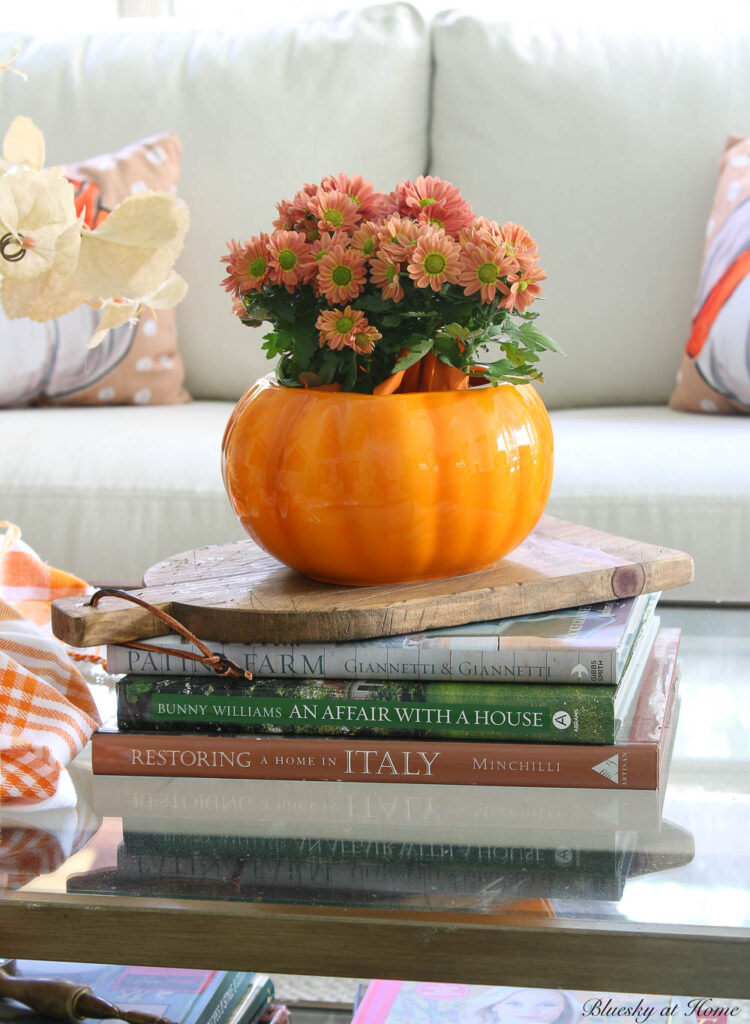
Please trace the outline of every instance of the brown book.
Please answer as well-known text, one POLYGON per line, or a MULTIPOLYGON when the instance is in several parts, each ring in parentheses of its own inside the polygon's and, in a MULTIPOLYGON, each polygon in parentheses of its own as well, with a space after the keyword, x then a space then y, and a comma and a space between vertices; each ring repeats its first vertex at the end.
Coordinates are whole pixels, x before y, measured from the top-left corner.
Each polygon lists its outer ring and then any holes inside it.
POLYGON ((99 730, 92 739, 92 763, 94 774, 372 782, 392 782, 588 788, 657 789, 667 766, 677 682, 676 671, 680 629, 660 629, 647 662, 631 722, 623 723, 623 733, 614 745, 568 745, 562 744, 408 740, 393 741, 333 736, 328 737, 130 732, 119 733, 115 726, 99 730))

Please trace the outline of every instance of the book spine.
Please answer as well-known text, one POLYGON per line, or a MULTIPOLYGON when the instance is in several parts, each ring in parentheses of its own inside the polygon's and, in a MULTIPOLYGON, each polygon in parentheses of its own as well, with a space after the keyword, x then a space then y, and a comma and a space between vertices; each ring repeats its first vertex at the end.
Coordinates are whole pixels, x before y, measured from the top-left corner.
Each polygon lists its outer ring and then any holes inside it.
MULTIPOLYGON (((425 642, 379 644, 376 640, 363 644, 258 645, 204 641, 210 649, 224 655, 255 676, 296 679, 319 677, 335 679, 383 680, 395 681, 416 679, 427 682, 505 682, 614 685, 617 681, 617 654, 613 649, 557 650, 529 647, 488 648, 450 645, 450 638, 440 644, 425 642)), ((112 674, 152 674, 194 676, 205 674, 205 667, 199 662, 172 654, 145 651, 111 644, 106 653, 108 671, 112 674)), ((178 648, 180 637, 161 638, 165 646, 178 648)))
POLYGON ((98 731, 92 736, 92 770, 99 775, 236 778, 436 784, 453 784, 655 790, 659 785, 658 749, 656 744, 590 746, 586 745, 397 741, 372 740, 356 741, 340 738, 173 734, 155 732, 121 733, 98 731))
POLYGON ((242 995, 229 1016, 226 1024, 256 1024, 266 1007, 272 1002, 275 995, 275 988, 272 979, 266 975, 257 974, 253 977, 251 982, 242 995))
POLYGON ((254 972, 232 971, 227 971, 218 986, 213 989, 209 988, 202 994, 198 998, 184 1018, 184 1024, 223 1024, 230 1016, 234 1008, 253 979, 254 972))
POLYGON ((597 744, 614 742, 616 724, 614 712, 615 687, 529 686, 514 684, 493 685, 460 683, 354 682, 268 679, 228 686, 223 681, 204 676, 191 678, 129 675, 118 681, 118 725, 121 730, 189 731, 204 733, 369 736, 409 738, 430 737, 447 739, 597 744))

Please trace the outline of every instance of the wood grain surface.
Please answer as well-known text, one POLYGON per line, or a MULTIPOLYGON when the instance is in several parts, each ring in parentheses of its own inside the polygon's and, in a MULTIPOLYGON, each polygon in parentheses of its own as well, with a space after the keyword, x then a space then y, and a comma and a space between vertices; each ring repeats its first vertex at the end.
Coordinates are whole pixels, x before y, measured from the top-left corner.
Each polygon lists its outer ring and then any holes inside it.
MULTIPOLYGON (((201 639, 242 642, 282 643, 355 640, 544 611, 679 587, 693 580, 693 561, 687 553, 616 536, 545 515, 526 541, 505 558, 483 572, 429 581, 369 587, 336 586, 313 581, 280 564, 249 540, 201 548, 173 556, 146 571, 143 588, 132 592, 173 616, 201 639)), ((79 647, 151 638, 169 631, 152 613, 118 598, 104 597, 94 609, 83 596, 57 600, 52 607, 52 624, 56 637, 79 647)))
POLYGON ((5 948, 18 958, 126 963, 187 968, 251 969, 271 974, 278 973, 394 978, 430 981, 692 995, 721 993, 722 1000, 750 998, 746 930, 634 923, 620 919, 596 921, 541 920, 537 917, 449 914, 265 904, 246 901, 165 900, 103 895, 51 897, 21 892, 0 896, 0 930, 5 948))

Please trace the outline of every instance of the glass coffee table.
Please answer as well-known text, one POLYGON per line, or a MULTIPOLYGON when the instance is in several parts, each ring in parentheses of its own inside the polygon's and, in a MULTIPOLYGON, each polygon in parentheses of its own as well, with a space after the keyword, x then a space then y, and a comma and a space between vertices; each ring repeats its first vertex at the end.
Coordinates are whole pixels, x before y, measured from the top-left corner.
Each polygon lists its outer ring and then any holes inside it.
POLYGON ((79 795, 78 810, 0 817, 0 953, 19 958, 246 969, 285 974, 367 978, 373 977, 750 999, 750 610, 660 606, 663 625, 683 627, 680 716, 668 784, 661 793, 319 783, 93 778, 83 754, 72 772, 79 795))

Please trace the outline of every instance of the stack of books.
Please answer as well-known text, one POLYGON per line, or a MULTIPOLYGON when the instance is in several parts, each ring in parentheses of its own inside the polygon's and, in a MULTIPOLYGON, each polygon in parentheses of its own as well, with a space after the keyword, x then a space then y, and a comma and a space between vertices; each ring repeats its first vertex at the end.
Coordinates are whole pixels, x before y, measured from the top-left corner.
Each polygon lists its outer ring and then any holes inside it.
POLYGON ((108 670, 117 674, 117 722, 100 730, 92 740, 92 763, 95 774, 586 788, 657 790, 667 767, 675 722, 680 630, 661 628, 657 613, 658 592, 570 609, 356 642, 280 645, 205 642, 253 674, 252 680, 227 680, 180 656, 181 637, 165 636, 158 643, 179 653, 167 655, 115 645, 107 649, 108 670))

